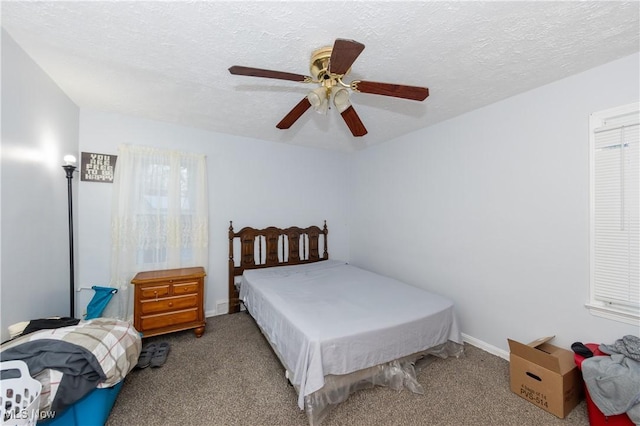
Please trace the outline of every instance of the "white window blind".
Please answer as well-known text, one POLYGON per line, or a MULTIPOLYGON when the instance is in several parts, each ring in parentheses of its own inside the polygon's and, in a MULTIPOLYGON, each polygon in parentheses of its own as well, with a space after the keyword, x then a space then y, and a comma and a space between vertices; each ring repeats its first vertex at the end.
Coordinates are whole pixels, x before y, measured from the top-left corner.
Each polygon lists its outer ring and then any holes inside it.
POLYGON ((640 112, 637 103, 623 107, 592 114, 590 124, 591 132, 591 264, 590 297, 589 306, 593 313, 631 323, 637 324, 640 318, 640 112))

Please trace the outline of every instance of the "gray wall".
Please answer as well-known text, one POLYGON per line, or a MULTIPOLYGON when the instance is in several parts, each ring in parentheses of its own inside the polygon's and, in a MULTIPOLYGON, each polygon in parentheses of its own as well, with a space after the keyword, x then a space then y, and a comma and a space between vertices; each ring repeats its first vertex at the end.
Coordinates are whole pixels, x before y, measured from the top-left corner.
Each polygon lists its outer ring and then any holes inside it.
MULTIPOLYGON (((67 196, 67 180, 61 167, 64 154, 78 154, 79 109, 60 89, 3 30, 2 35, 2 115, 1 206, 1 307, 0 328, 2 341, 8 338, 7 326, 20 321, 55 315, 69 316, 69 276, 67 196)), ((77 191, 77 178, 73 184, 77 191)))
POLYGON ((626 334, 638 334, 638 326, 592 316, 584 306, 588 299, 589 267, 589 214, 588 121, 590 113, 639 100, 639 56, 636 54, 516 96, 401 138, 358 152, 354 162, 354 196, 351 214, 351 262, 451 297, 455 302, 462 329, 468 340, 506 357, 508 337, 527 342, 543 336, 556 335, 556 343, 567 348, 573 341, 612 342, 626 334))

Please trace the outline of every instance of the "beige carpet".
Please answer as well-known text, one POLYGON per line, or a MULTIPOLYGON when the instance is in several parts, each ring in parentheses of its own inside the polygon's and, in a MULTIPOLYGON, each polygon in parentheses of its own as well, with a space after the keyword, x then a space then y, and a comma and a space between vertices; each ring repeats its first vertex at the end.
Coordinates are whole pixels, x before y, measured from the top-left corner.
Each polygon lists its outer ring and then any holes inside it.
MULTIPOLYGON (((191 331, 145 339, 144 343, 152 341, 167 341, 171 343, 171 353, 162 368, 135 370, 128 375, 107 423, 108 426, 179 425, 265 425, 283 426, 308 424, 306 415, 298 409, 296 392, 287 382, 281 365, 250 316, 244 313, 209 318, 205 335, 198 340, 191 331)), ((426 391, 424 395, 378 387, 357 392, 333 410, 322 424, 326 426, 337 425, 536 425, 589 425, 584 400, 563 421, 512 393, 509 388, 508 362, 467 344, 464 357, 433 361, 418 373, 418 379, 426 391)))

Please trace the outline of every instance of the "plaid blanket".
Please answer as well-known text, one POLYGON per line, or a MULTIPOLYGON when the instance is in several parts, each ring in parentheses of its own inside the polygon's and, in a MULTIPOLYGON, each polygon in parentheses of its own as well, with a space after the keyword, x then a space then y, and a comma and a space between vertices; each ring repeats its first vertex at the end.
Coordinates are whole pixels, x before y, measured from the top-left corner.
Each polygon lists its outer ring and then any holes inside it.
POLYGON ((110 387, 121 381, 136 364, 141 350, 141 337, 129 322, 106 318, 100 318, 81 322, 74 326, 41 330, 9 341, 0 346, 0 361, 19 359, 27 363, 31 375, 43 384, 40 405, 40 410, 53 410, 59 413, 94 389, 110 387))

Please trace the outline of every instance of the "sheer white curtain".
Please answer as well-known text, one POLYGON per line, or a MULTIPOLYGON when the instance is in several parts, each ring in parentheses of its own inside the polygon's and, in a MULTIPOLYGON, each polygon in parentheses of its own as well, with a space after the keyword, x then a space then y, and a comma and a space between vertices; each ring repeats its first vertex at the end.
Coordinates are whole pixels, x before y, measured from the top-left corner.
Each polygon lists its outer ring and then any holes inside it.
POLYGON ((111 235, 111 286, 119 289, 105 311, 105 316, 131 320, 133 312, 133 290, 131 280, 137 272, 195 266, 208 267, 208 203, 206 157, 202 155, 131 145, 121 145, 118 149, 118 155, 115 169, 112 202, 111 235))

